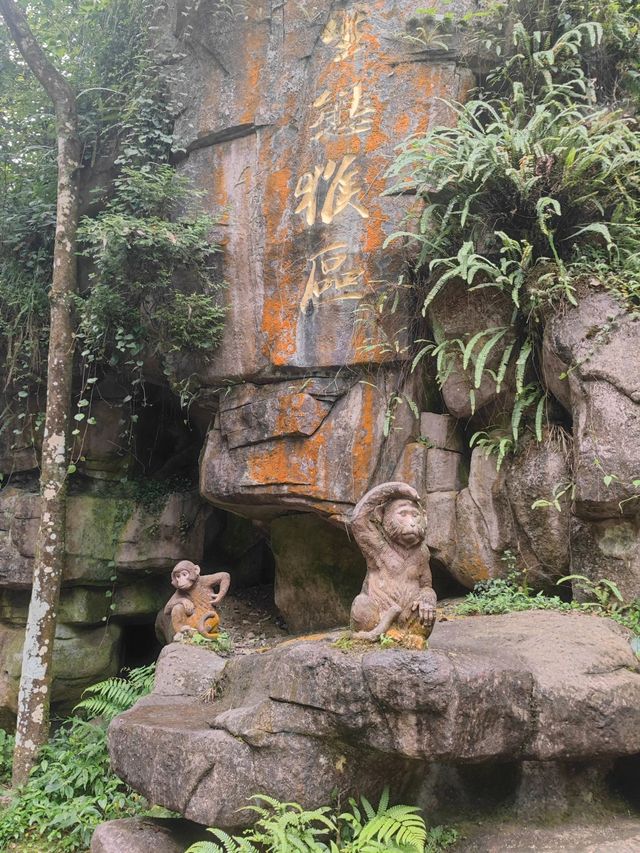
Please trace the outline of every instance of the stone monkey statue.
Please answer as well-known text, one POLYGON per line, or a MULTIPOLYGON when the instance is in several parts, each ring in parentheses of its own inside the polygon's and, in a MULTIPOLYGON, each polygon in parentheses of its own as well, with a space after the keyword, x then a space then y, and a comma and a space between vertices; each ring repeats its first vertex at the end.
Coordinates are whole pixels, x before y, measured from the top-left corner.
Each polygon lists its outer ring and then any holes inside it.
POLYGON ((157 630, 170 643, 180 632, 196 631, 208 639, 216 637, 220 619, 214 607, 226 597, 230 583, 230 575, 226 572, 219 572, 211 575, 201 576, 199 566, 187 560, 182 560, 172 569, 171 582, 176 591, 165 606, 157 621, 157 630), (218 592, 213 591, 217 585, 218 592))
POLYGON ((356 505, 351 518, 351 530, 366 560, 367 570, 361 593, 354 600, 351 610, 351 625, 356 639, 375 640, 392 627, 408 634, 416 634, 425 639, 430 635, 435 621, 437 597, 432 587, 432 579, 429 563, 429 550, 426 543, 426 521, 418 493, 409 485, 399 482, 389 482, 371 489, 356 505))

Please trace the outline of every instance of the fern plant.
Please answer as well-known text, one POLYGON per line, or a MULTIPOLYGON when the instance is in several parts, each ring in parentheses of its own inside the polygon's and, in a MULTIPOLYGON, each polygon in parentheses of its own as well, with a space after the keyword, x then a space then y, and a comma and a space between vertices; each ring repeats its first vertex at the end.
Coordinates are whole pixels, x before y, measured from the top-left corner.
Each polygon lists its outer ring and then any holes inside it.
MULTIPOLYGON (((404 143, 389 173, 394 182, 388 193, 414 192, 425 202, 413 227, 391 235, 416 242, 419 250, 415 264, 417 279, 425 288, 421 309, 424 316, 435 301, 445 300, 451 283, 463 284, 471 291, 499 292, 512 308, 510 323, 471 332, 465 339, 449 340, 435 327, 433 341, 420 341, 413 368, 426 356, 434 357, 440 385, 446 381, 454 364, 460 365, 469 378, 472 412, 477 389, 488 377, 499 394, 508 384, 514 398, 508 431, 502 428, 497 442, 479 433, 474 438, 503 456, 516 447, 525 424, 531 422, 540 441, 547 400, 538 378, 542 312, 559 302, 576 302, 579 289, 601 269, 604 283, 633 305, 640 304, 640 233, 637 222, 640 199, 640 135, 635 120, 626 113, 596 99, 604 91, 588 74, 595 68, 594 57, 610 34, 600 20, 576 20, 577 5, 570 12, 548 9, 539 21, 525 20, 522 4, 512 0, 505 9, 510 22, 509 37, 503 36, 504 55, 468 104, 448 104, 456 118, 454 127, 437 127, 404 143)), ((638 27, 629 23, 624 43, 629 51, 638 47, 638 27)), ((622 9, 617 18, 635 22, 632 11, 622 9)))
POLYGON ((186 853, 306 853, 426 853, 436 853, 451 845, 457 838, 456 832, 439 826, 428 832, 417 807, 401 805, 389 806, 389 789, 385 789, 376 809, 364 796, 360 801, 350 800, 350 811, 335 815, 328 806, 308 811, 296 803, 285 803, 263 795, 253 797, 256 803, 246 807, 257 815, 256 824, 241 835, 231 835, 219 829, 209 829, 216 841, 201 841, 192 845, 186 853))
POLYGON ((85 716, 92 718, 101 717, 107 722, 130 708, 143 696, 151 692, 154 681, 156 664, 130 669, 126 677, 112 677, 89 687, 83 693, 84 698, 75 706, 74 710, 83 712, 85 716))

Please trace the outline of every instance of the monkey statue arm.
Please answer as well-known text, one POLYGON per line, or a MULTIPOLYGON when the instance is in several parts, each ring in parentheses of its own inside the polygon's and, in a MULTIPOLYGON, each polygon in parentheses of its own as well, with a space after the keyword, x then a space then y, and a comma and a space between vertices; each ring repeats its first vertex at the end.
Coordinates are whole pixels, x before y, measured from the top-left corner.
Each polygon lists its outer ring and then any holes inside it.
POLYGON ((211 590, 211 604, 215 605, 221 602, 226 595, 229 589, 231 578, 229 573, 225 572, 219 572, 211 575, 201 576, 201 582, 207 585, 211 590), (214 593, 212 588, 219 584, 218 592, 214 593))
MULTIPOLYGON (((430 570, 427 568, 420 580, 420 590, 418 595, 412 606, 412 611, 416 611, 420 622, 426 627, 431 629, 435 623, 436 613, 437 596, 435 591, 432 586, 432 578, 430 570)), ((428 564, 428 550, 426 558, 428 564)))
POLYGON ((420 497, 416 490, 407 484, 400 482, 388 482, 375 487, 365 494, 356 505, 351 516, 351 528, 358 544, 366 558, 370 554, 377 554, 386 544, 383 534, 371 518, 372 514, 381 508, 390 500, 403 498, 418 502, 420 497))
POLYGON ((165 606, 164 611, 165 615, 170 615, 173 609, 178 605, 182 605, 187 616, 191 616, 195 611, 195 606, 187 596, 180 592, 174 593, 165 606))

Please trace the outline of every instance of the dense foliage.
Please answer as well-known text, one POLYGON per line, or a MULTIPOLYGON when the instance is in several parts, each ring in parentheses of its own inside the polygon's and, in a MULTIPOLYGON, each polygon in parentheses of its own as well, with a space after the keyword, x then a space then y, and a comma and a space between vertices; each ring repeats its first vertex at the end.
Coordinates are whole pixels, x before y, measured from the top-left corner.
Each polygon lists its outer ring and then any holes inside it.
POLYGON ((397 180, 390 192, 415 192, 425 203, 413 228, 395 235, 417 241, 420 249, 416 264, 417 280, 424 289, 423 315, 435 300, 445 300, 449 284, 463 282, 469 289, 500 293, 512 305, 510 323, 480 330, 464 339, 448 340, 438 328, 416 355, 414 366, 427 354, 435 358, 439 383, 444 383, 454 363, 460 363, 472 378, 471 405, 475 408, 475 391, 488 373, 499 392, 509 385, 513 399, 508 427, 492 437, 480 432, 473 438, 503 455, 517 444, 528 412, 540 441, 546 397, 539 379, 540 322, 546 310, 562 302, 575 302, 582 286, 607 286, 633 309, 640 305, 640 231, 637 224, 640 199, 640 134, 634 113, 640 36, 637 2, 606 3, 605 15, 592 3, 525 4, 512 0, 471 17, 469 44, 483 47, 485 64, 493 57, 494 66, 465 105, 449 104, 455 119, 452 127, 439 126, 405 142, 390 172, 397 180))
MULTIPOLYGON (((89 722, 78 717, 72 717, 61 726, 41 752, 39 760, 26 784, 16 792, 10 805, 0 812, 0 849, 7 849, 10 842, 33 843, 39 850, 44 841, 54 853, 69 853, 87 849, 95 827, 101 822, 135 815, 148 810, 147 802, 127 786, 111 771, 106 738, 106 725, 113 716, 129 708, 152 687, 154 665, 131 671, 128 678, 110 679, 89 688, 89 698, 78 705, 88 716, 101 715, 101 719, 89 722)), ((0 730, 0 781, 9 782, 11 770, 10 759, 13 738, 0 730)))
POLYGON ((359 804, 350 799, 350 811, 336 814, 329 806, 307 811, 296 803, 284 803, 265 796, 254 796, 256 803, 245 808, 257 814, 256 824, 241 835, 232 836, 218 829, 209 830, 215 838, 215 842, 199 842, 191 846, 186 853, 290 853, 295 850, 301 853, 436 853, 455 843, 457 832, 439 826, 428 830, 416 807, 400 805, 389 806, 389 791, 385 790, 376 810, 363 796, 359 804))
MULTIPOLYGON (((212 221, 197 211, 198 196, 171 166, 173 111, 168 95, 167 76, 152 44, 154 5, 145 0, 103 0, 87 3, 77 0, 54 0, 29 5, 29 20, 38 39, 78 93, 78 107, 82 142, 81 207, 85 214, 80 231, 80 249, 85 258, 80 293, 76 301, 81 378, 80 409, 90 404, 90 387, 106 370, 119 372, 119 380, 132 386, 133 395, 142 383, 144 358, 181 349, 211 350, 220 338, 224 314, 217 278, 211 260, 216 248, 210 240, 212 221)), ((48 338, 48 292, 51 276, 56 196, 56 141, 52 108, 2 27, 0 31, 0 166, 3 189, 0 207, 0 354, 6 366, 0 391, 0 436, 4 444, 29 444, 41 421, 48 338)), ((75 420, 89 419, 90 412, 79 410, 75 420)))
POLYGON ((208 216, 186 214, 182 208, 198 196, 170 165, 147 166, 140 169, 125 167, 114 183, 114 196, 95 218, 84 218, 79 230, 79 240, 84 249, 83 254, 92 261, 91 286, 77 298, 78 335, 85 350, 82 354, 86 361, 108 363, 113 367, 120 361, 136 365, 134 357, 145 351, 149 354, 170 352, 174 350, 210 350, 219 341, 225 311, 216 299, 217 290, 211 258, 214 249, 207 238, 213 224, 208 216), (188 277, 189 289, 177 287, 177 275, 180 271, 188 277))

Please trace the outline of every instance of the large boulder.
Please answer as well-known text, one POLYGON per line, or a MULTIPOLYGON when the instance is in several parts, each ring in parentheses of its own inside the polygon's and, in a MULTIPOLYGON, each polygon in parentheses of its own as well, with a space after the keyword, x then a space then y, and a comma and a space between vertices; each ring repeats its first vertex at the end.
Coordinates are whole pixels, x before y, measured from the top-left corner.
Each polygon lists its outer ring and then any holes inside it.
POLYGON ((637 514, 640 510, 640 490, 632 485, 638 477, 638 449, 640 445, 640 352, 637 343, 640 332, 640 313, 629 311, 627 306, 604 289, 590 289, 579 295, 578 304, 555 316, 546 324, 543 345, 545 383, 572 415, 574 442, 575 512, 582 518, 608 518, 637 514))
POLYGON ((494 290, 471 290, 463 280, 455 279, 448 282, 431 304, 428 313, 436 343, 441 345, 448 341, 452 342, 445 361, 446 369, 442 389, 442 395, 448 411, 457 418, 468 418, 487 409, 489 420, 494 413, 498 404, 503 408, 513 397, 513 378, 511 370, 501 390, 497 391, 495 378, 505 347, 514 341, 512 332, 508 331, 487 358, 479 386, 475 382, 475 358, 491 335, 487 334, 476 346, 471 362, 467 367, 463 367, 463 358, 459 344, 466 346, 475 335, 486 330, 510 329, 514 304, 507 294, 494 290))
MULTIPOLYGON (((455 536, 455 543, 441 544, 435 556, 445 555, 444 562, 457 580, 470 588, 478 581, 505 576, 515 566, 526 574, 527 581, 538 587, 551 583, 568 573, 570 562, 570 522, 568 489, 571 479, 569 460, 564 436, 559 430, 547 432, 544 442, 526 441, 518 454, 504 463, 498 471, 494 455, 487 457, 481 448, 473 449, 468 486, 455 497, 455 526, 451 526, 451 536, 455 536), (567 489, 555 507, 553 501, 554 495, 566 485, 567 489), (536 501, 545 501, 545 505, 534 507, 536 501)), ((449 512, 451 497, 442 504, 441 513, 449 512)))
POLYGON ((418 430, 418 424, 406 402, 394 402, 400 388, 411 400, 419 396, 415 377, 404 381, 396 368, 382 368, 376 373, 355 378, 307 379, 275 383, 264 386, 246 384, 228 393, 222 401, 219 415, 207 438, 200 469, 200 490, 205 499, 251 517, 266 519, 288 511, 314 511, 326 517, 342 519, 370 486, 391 477, 405 444, 418 430))
MULTIPOLYGON (((252 793, 261 792, 311 807, 330 801, 332 789, 374 795, 386 780, 406 797, 415 797, 435 763, 454 767, 510 761, 541 762, 596 762, 640 751, 640 673, 628 632, 607 619, 577 614, 533 612, 495 617, 478 617, 437 624, 427 652, 336 647, 330 639, 289 641, 266 653, 234 658, 210 671, 210 684, 203 701, 201 678, 190 691, 182 678, 180 689, 170 689, 165 676, 163 692, 151 694, 113 722, 109 732, 110 752, 115 772, 150 799, 203 824, 232 827, 251 818, 238 810, 252 793)), ((190 667, 187 653, 182 653, 183 666, 190 667)))
POLYGON ((627 305, 603 288, 589 287, 579 294, 578 304, 555 316, 546 323, 543 346, 545 383, 571 415, 573 423, 573 477, 575 485, 574 518, 572 525, 572 572, 585 575, 595 581, 605 578, 615 582, 628 600, 640 596, 640 471, 638 465, 640 442, 640 350, 637 343, 640 332, 640 313, 629 311, 627 305))

